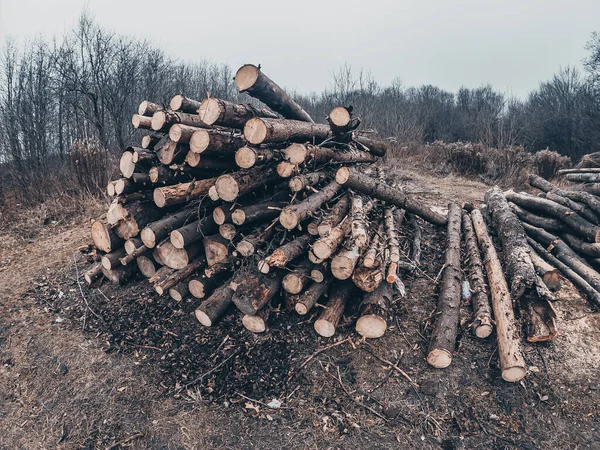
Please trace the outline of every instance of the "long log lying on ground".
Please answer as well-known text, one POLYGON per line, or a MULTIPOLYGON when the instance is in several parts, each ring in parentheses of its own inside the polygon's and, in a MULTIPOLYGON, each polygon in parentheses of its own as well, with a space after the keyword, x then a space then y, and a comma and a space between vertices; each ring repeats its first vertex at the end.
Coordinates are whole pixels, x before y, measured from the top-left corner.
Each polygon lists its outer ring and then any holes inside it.
POLYGON ((280 214, 279 221, 284 228, 291 230, 297 227, 302 222, 311 216, 325 203, 332 199, 341 187, 337 182, 333 181, 319 191, 310 196, 305 200, 296 204, 285 207, 280 214))
POLYGON ((493 329, 493 323, 491 315, 491 307, 489 299, 487 287, 483 272, 483 265, 471 218, 468 213, 463 212, 462 220, 465 240, 465 248, 467 256, 466 265, 466 271, 469 278, 471 290, 471 302, 473 309, 473 318, 472 327, 474 328, 476 336, 480 338, 487 338, 491 333, 493 329))
POLYGON ((559 175, 563 175, 575 173, 600 173, 600 168, 573 168, 569 169, 562 169, 557 171, 558 176, 559 175))
POLYGON ((230 202, 234 201, 238 197, 257 190, 260 188, 273 183, 278 179, 278 175, 273 167, 259 167, 238 171, 233 173, 220 176, 213 183, 220 198, 225 201, 230 202))
POLYGON ((272 275, 256 274, 249 274, 242 283, 238 285, 233 296, 233 301, 240 311, 248 315, 253 315, 267 305, 271 299, 279 292, 284 274, 284 271, 278 271, 272 275))
POLYGON ((138 266, 131 264, 125 266, 121 265, 109 270, 103 267, 101 269, 103 274, 111 283, 121 285, 125 284, 137 271, 138 266))
POLYGON ((263 102, 273 110, 279 113, 286 118, 291 119, 308 122, 314 122, 309 114, 275 83, 262 72, 259 67, 250 64, 246 64, 239 69, 235 76, 235 80, 236 86, 240 92, 245 92, 263 102))
POLYGON ((549 252, 584 279, 596 290, 600 292, 600 274, 592 268, 582 259, 564 242, 556 236, 542 229, 531 226, 527 224, 522 224, 528 236, 545 246, 549 252))
POLYGON ((258 118, 254 118, 245 123, 243 134, 245 138, 250 144, 257 145, 268 143, 287 142, 303 142, 308 141, 318 143, 323 141, 332 135, 328 125, 311 123, 295 120, 258 118))
POLYGON ((591 223, 597 225, 599 220, 597 214, 590 209, 586 206, 582 204, 561 195, 556 191, 552 191, 544 194, 546 199, 553 201, 562 205, 572 210, 591 223))
POLYGON ((332 276, 327 276, 325 280, 320 283, 314 282, 302 293, 298 295, 294 307, 296 312, 301 315, 306 315, 318 301, 328 290, 333 280, 332 276))
POLYGON ((381 283, 378 288, 374 291, 363 295, 359 311, 359 318, 356 323, 356 331, 362 336, 366 338, 380 338, 386 331, 390 315, 390 310, 393 297, 393 289, 391 284, 387 283, 381 283))
POLYGON ((385 208, 384 213, 384 224, 386 235, 385 259, 386 269, 385 278, 388 283, 393 283, 396 281, 398 269, 398 264, 400 260, 400 251, 398 235, 399 228, 404 217, 405 211, 400 210, 400 217, 397 216, 397 212, 392 208, 385 208))
POLYGON ((324 309, 314 324, 314 328, 317 333, 324 337, 330 337, 334 335, 338 324, 343 314, 346 305, 351 296, 354 286, 352 282, 348 280, 347 281, 337 282, 332 285, 327 303, 324 309))
POLYGON ((84 273, 84 278, 87 284, 90 285, 95 281, 97 280, 103 275, 102 270, 103 267, 101 263, 97 263, 84 273))
POLYGON ((596 258, 600 257, 600 243, 593 243, 585 242, 576 236, 568 233, 560 233, 560 238, 564 240, 566 244, 572 248, 578 253, 583 256, 587 256, 596 258))
POLYGON ((485 195, 485 200, 491 215, 494 227, 501 241, 507 274, 511 284, 511 297, 515 302, 523 296, 525 292, 535 287, 536 276, 534 268, 530 258, 525 232, 518 218, 510 208, 501 190, 496 187, 487 191, 485 195))
POLYGON ((272 309, 268 304, 260 310, 254 315, 247 315, 247 314, 242 317, 242 323, 245 328, 254 333, 262 333, 266 331, 268 327, 268 320, 270 316, 272 309))
POLYGON ((545 249, 544 247, 532 238, 528 236, 528 242, 532 249, 547 262, 556 268, 579 289, 584 293, 588 300, 598 306, 600 306, 600 293, 582 277, 567 265, 545 249))
POLYGON ((446 246, 444 270, 442 278, 435 321, 428 351, 427 362, 435 368, 445 368, 450 365, 455 347, 459 324, 460 293, 461 275, 460 258, 461 224, 462 211, 457 203, 449 203, 448 211, 447 242, 446 246))
POLYGON ((264 108, 260 109, 256 108, 249 104, 237 104, 220 99, 210 97, 204 100, 198 109, 198 113, 203 122, 209 125, 216 125, 233 128, 242 129, 245 123, 252 118, 257 117, 278 118, 276 114, 264 108))
POLYGON ((572 182, 595 183, 600 182, 600 173, 574 173, 565 175, 566 179, 572 182))
POLYGON ((491 239, 481 212, 475 208, 471 214, 473 224, 479 243, 487 273, 492 300, 492 305, 496 322, 497 335, 500 364, 503 379, 510 382, 520 381, 526 374, 526 366, 520 347, 520 334, 515 320, 512 302, 508 286, 504 277, 502 267, 491 239))
POLYGON ((358 168, 342 167, 336 172, 336 181, 340 184, 363 193, 382 200, 421 217, 429 222, 439 226, 443 226, 447 224, 447 218, 432 210, 426 206, 420 201, 415 200, 400 190, 389 186, 360 172, 358 168))
POLYGON ((289 183, 289 187, 292 192, 299 192, 303 190, 317 185, 323 182, 327 179, 327 174, 321 170, 316 172, 311 172, 294 177, 290 179, 289 183))
POLYGON ((551 217, 544 217, 530 212, 511 202, 509 202, 509 205, 513 211, 521 221, 537 227, 543 228, 549 231, 553 232, 557 232, 562 231, 569 228, 559 220, 555 218, 551 217))
POLYGON ((553 192, 563 197, 588 206, 594 213, 600 213, 600 199, 594 195, 587 192, 581 191, 561 189, 543 178, 532 173, 529 177, 529 181, 530 185, 537 188, 546 193, 553 192))
POLYGON ((232 303, 232 299, 234 292, 230 285, 233 279, 229 279, 214 291, 209 298, 202 302, 199 307, 195 311, 195 316, 202 325, 209 327, 213 325, 218 319, 224 315, 228 308, 232 303))
POLYGON ((283 207, 289 203, 283 200, 287 195, 284 191, 283 195, 277 195, 270 199, 256 204, 237 208, 231 213, 231 221, 235 224, 240 226, 255 223, 269 221, 279 216, 283 207))
POLYGON ((300 164, 304 163, 309 164, 342 163, 372 163, 376 161, 377 157, 369 152, 356 150, 344 151, 332 148, 322 147, 310 144, 293 143, 284 150, 285 159, 292 164, 300 164))
POLYGON ((506 199, 526 209, 531 210, 538 211, 558 219, 582 237, 592 242, 600 242, 600 227, 594 225, 569 209, 555 202, 549 200, 520 193, 509 191, 505 193, 506 199))
POLYGON ((156 205, 161 208, 174 205, 185 203, 191 200, 197 199, 208 194, 208 190, 214 185, 218 178, 210 178, 176 185, 157 188, 154 191, 153 197, 156 205))

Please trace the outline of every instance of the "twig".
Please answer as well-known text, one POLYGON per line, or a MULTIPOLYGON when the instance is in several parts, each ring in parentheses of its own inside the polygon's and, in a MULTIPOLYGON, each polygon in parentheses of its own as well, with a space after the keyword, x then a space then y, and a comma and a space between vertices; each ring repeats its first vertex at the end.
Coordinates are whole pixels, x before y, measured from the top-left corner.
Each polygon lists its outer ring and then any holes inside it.
POLYGON ((351 338, 347 337, 341 341, 329 345, 320 349, 318 349, 303 362, 299 367, 297 371, 291 373, 288 377, 287 383, 295 376, 295 374, 301 370, 311 361, 317 356, 325 351, 340 345, 351 340, 351 338))
POLYGON ((263 402, 246 396, 238 392, 233 393, 247 400, 261 405, 268 408, 277 410, 280 409, 292 409, 294 408, 281 406, 277 407, 273 407, 263 402))
POLYGON ((240 350, 236 350, 233 354, 228 357, 216 366, 211 369, 190 382, 183 386, 183 388, 186 388, 196 383, 217 370, 235 356, 237 356, 240 352, 240 350))
POLYGON ((417 383, 413 381, 409 375, 396 364, 382 357, 381 357, 372 351, 368 350, 364 350, 366 351, 381 362, 388 365, 395 370, 400 374, 408 381, 409 381, 413 387, 420 387, 417 383))
MULTIPOLYGON (((83 291, 80 280, 79 279, 79 273, 75 257, 73 257, 74 264, 76 272, 76 278, 80 294, 85 304, 87 309, 97 318, 103 322, 103 319, 96 312, 92 310, 83 292, 83 291)), ((83 326, 85 327, 85 317, 83 326)))
POLYGON ((137 433, 135 434, 130 436, 110 446, 107 450, 112 450, 122 445, 144 436, 144 434, 142 433, 137 433))

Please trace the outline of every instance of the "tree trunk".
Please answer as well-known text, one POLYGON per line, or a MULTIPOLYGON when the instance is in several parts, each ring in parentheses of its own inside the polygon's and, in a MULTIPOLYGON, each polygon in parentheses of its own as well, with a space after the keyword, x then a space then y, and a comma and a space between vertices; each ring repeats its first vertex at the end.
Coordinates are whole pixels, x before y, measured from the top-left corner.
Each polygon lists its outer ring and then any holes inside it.
POLYGON ((187 247, 200 240, 205 236, 215 234, 218 230, 218 226, 210 215, 198 220, 190 223, 170 232, 170 240, 174 247, 180 249, 187 247))
POLYGON ((137 257, 136 261, 139 269, 142 274, 147 278, 151 278, 155 275, 157 271, 157 267, 152 257, 142 255, 137 257))
POLYGON ((229 156, 234 155, 236 151, 246 145, 246 143, 241 135, 221 131, 213 130, 198 129, 191 137, 189 143, 191 151, 195 153, 202 154, 204 153, 222 156, 222 155, 229 156))
POLYGON ((567 265, 550 253, 541 245, 530 237, 528 237, 528 242, 532 249, 548 263, 555 267, 579 289, 583 292, 590 302, 594 303, 596 306, 600 306, 600 293, 587 281, 567 265))
POLYGON ((481 212, 476 209, 472 211, 471 216, 484 261, 488 278, 492 300, 492 306, 496 322, 497 336, 499 352, 500 366, 502 373, 502 377, 505 381, 514 382, 520 381, 526 374, 526 365, 521 352, 520 343, 520 333, 515 321, 512 302, 501 264, 489 234, 481 212))
POLYGON ((122 212, 118 213, 121 217, 115 227, 116 233, 121 237, 126 240, 139 235, 140 231, 147 225, 162 216, 162 212, 152 204, 147 202, 137 202, 128 204, 126 208, 117 208, 122 212))
POLYGON ((240 92, 245 92, 264 103, 274 111, 279 113, 285 118, 308 122, 314 122, 309 114, 275 83, 262 72, 259 67, 250 64, 246 64, 239 69, 235 76, 235 82, 237 87, 240 92))
POLYGON ((152 128, 151 123, 152 125, 152 118, 150 117, 143 116, 138 114, 134 114, 132 117, 132 124, 135 129, 146 129, 151 130, 152 128))
POLYGON ((551 291, 555 291, 559 289, 561 283, 560 276, 558 270, 546 262, 534 249, 530 248, 530 256, 537 274, 541 278, 544 283, 551 291))
POLYGON ((146 188, 150 187, 151 183, 148 174, 134 173, 131 179, 122 178, 114 182, 114 195, 121 195, 133 193, 137 192, 146 188))
POLYGON ((116 234, 115 230, 107 223, 105 221, 97 220, 93 220, 91 227, 91 233, 93 241, 98 250, 109 253, 123 245, 124 240, 116 234))
POLYGON ((235 156, 235 161, 238 166, 243 169, 248 169, 257 165, 262 165, 275 159, 276 153, 272 149, 266 148, 254 148, 247 146, 243 146, 236 151, 235 156))
POLYGON ((362 265, 366 268, 370 268, 377 267, 383 263, 382 258, 382 252, 380 251, 382 239, 384 238, 384 224, 382 221, 374 232, 370 242, 370 244, 362 259, 362 265))
POLYGON ((344 282, 339 282, 332 286, 328 301, 325 308, 320 315, 314 324, 315 331, 321 336, 326 337, 330 337, 334 335, 338 324, 343 314, 345 307, 354 287, 351 281, 342 281, 344 282))
POLYGON ((573 168, 569 169, 562 169, 557 171, 558 176, 559 175, 563 175, 575 173, 600 173, 600 168, 573 168))
POLYGON ((189 202, 191 200, 197 199, 208 194, 208 190, 216 183, 217 177, 169 186, 156 188, 153 195, 155 204, 160 208, 189 202))
POLYGON ((196 114, 201 104, 199 101, 187 98, 182 95, 177 95, 172 98, 169 106, 172 111, 183 111, 181 112, 196 114))
POLYGON ((279 216, 282 208, 289 202, 280 200, 283 196, 278 196, 263 202, 245 207, 241 207, 234 210, 231 215, 232 222, 237 225, 247 225, 253 223, 264 222, 269 221, 279 216))
POLYGON ((407 195, 402 191, 389 186, 378 181, 362 173, 357 168, 341 167, 336 174, 336 181, 340 184, 356 190, 368 195, 382 200, 421 217, 425 220, 439 226, 443 226, 447 224, 447 218, 433 211, 422 203, 422 201, 418 201, 407 195))
POLYGON ((158 284, 169 278, 172 274, 176 272, 175 270, 166 266, 164 266, 157 270, 153 276, 149 278, 148 282, 153 285, 158 284))
POLYGON ((510 191, 504 194, 508 200, 526 209, 530 210, 539 211, 550 216, 554 217, 562 222, 578 234, 591 242, 600 242, 600 227, 595 226, 568 208, 549 200, 524 194, 518 194, 510 191))
POLYGON ((158 256, 166 266, 178 270, 182 269, 201 254, 202 248, 202 244, 199 242, 193 244, 188 247, 181 249, 175 248, 168 240, 156 246, 158 256))
POLYGON ((589 183, 595 183, 600 182, 600 173, 572 173, 565 175, 566 179, 572 182, 589 183))
POLYGON ((393 290, 392 285, 383 282, 375 291, 367 293, 363 295, 359 310, 359 318, 356 323, 355 327, 357 332, 365 338, 379 338, 385 333, 390 316, 390 307, 393 297, 393 290))
POLYGON ((303 190, 317 185, 323 182, 327 179, 326 173, 322 171, 312 172, 305 174, 293 177, 289 182, 289 187, 292 192, 299 192, 303 190))
POLYGON ((303 201, 294 205, 288 206, 284 208, 280 215, 279 220, 282 226, 289 230, 296 228, 299 224, 315 213, 322 205, 332 199, 341 187, 339 184, 333 181, 316 193, 315 193, 303 201))
POLYGON ((582 241, 579 237, 568 233, 561 233, 560 236, 563 241, 581 255, 587 257, 591 257, 596 258, 600 257, 600 243, 591 243, 582 241))
POLYGON ((293 143, 284 150, 284 156, 287 161, 296 165, 304 163, 308 165, 312 164, 319 165, 329 163, 372 163, 377 161, 377 157, 370 153, 363 151, 354 150, 346 151, 342 151, 338 149, 322 147, 308 144, 293 143))
POLYGON ((249 104, 237 104, 227 101, 215 98, 208 98, 203 101, 198 110, 198 113, 204 122, 209 125, 218 125, 223 127, 243 129, 245 123, 252 118, 257 117, 278 118, 276 114, 266 109, 258 109, 249 104))
POLYGON ((227 260, 229 256, 229 252, 228 248, 229 242, 221 236, 217 234, 205 237, 203 240, 203 243, 208 266, 210 267, 216 264, 223 262, 227 260))
POLYGON ((204 326, 211 327, 218 319, 224 315, 228 308, 232 303, 233 290, 230 286, 230 282, 234 279, 230 279, 212 293, 210 297, 201 303, 199 307, 195 311, 195 315, 199 322, 204 326))
POLYGON ((103 267, 101 263, 96 263, 93 267, 88 270, 84 273, 84 278, 87 284, 90 285, 95 281, 97 280, 103 275, 102 270, 103 267))
POLYGON ((597 225, 599 220, 597 215, 587 207, 575 201, 561 195, 556 191, 545 193, 545 198, 560 204, 572 210, 591 223, 597 225))
POLYGON ((270 143, 293 142, 302 142, 309 141, 314 143, 318 143, 323 141, 331 136, 330 128, 326 125, 322 124, 309 123, 295 120, 279 119, 253 118, 246 123, 244 127, 244 136, 249 143, 255 145, 270 143))
MULTIPOLYGON (((196 298, 202 299, 206 297, 212 293, 224 280, 224 276, 216 276, 208 277, 205 275, 201 275, 191 278, 188 284, 188 288, 191 294, 196 298)), ((226 272, 222 272, 218 275, 224 275, 226 272)))
POLYGON ((348 133, 355 129, 360 125, 361 121, 359 117, 353 116, 351 107, 338 106, 332 109, 327 119, 330 127, 334 135, 336 135, 348 133))
MULTIPOLYGON (((178 270, 169 275, 169 276, 154 283, 154 288, 159 295, 162 295, 170 289, 184 282, 196 272, 206 265, 206 260, 203 256, 190 262, 178 270)), ((187 288, 187 282, 186 284, 186 290, 187 288)))
POLYGON ((237 198, 246 194, 257 190, 271 184, 279 178, 272 167, 259 167, 238 171, 233 173, 220 176, 214 182, 216 190, 220 198, 225 201, 232 202, 237 198))
POLYGON ((494 227, 502 243, 503 253, 506 266, 506 271, 511 284, 511 296, 514 302, 520 299, 526 292, 535 286, 536 274, 529 255, 529 250, 525 233, 518 218, 511 210, 501 190, 496 188, 487 191, 485 195, 485 200, 491 215, 494 227))
POLYGON ((154 113, 151 120, 151 128, 156 131, 167 129, 174 124, 180 124, 197 127, 198 128, 212 128, 201 120, 199 115, 181 112, 162 110, 154 113))
MULTIPOLYGON (((195 132, 200 131, 205 131, 204 129, 187 125, 179 124, 175 124, 170 127, 169 132, 169 136, 170 140, 176 143, 183 144, 189 144, 192 137, 195 132)), ((190 150, 194 151, 192 147, 190 146, 190 150)))
POLYGON ((463 212, 462 219, 465 242, 465 248, 467 257, 466 262, 466 270, 470 283, 471 302, 473 309, 473 321, 471 326, 474 328, 476 336, 480 338, 487 338, 491 333, 493 329, 493 323, 491 315, 491 307, 488 294, 487 287, 483 273, 483 265, 479 248, 473 227, 471 218, 468 213, 463 212))
POLYGON ((369 268, 362 266, 357 267, 353 272, 352 279, 355 285, 364 292, 372 292, 376 290, 384 279, 384 268, 382 264, 380 266, 369 268))
POLYGON ((327 291, 333 280, 334 279, 328 275, 322 283, 313 283, 301 294, 297 298, 294 307, 296 312, 301 315, 306 315, 318 301, 327 291))
POLYGON ((244 282, 239 284, 233 296, 233 301, 240 311, 248 315, 254 315, 260 310, 268 304, 271 299, 279 292, 284 274, 281 270, 272 275, 250 274, 244 278, 244 282))

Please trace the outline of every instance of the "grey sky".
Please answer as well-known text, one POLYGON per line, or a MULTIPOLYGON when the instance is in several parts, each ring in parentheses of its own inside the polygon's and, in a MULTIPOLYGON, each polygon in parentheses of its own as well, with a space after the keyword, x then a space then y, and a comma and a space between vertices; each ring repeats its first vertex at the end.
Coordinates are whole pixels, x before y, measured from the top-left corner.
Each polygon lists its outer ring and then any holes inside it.
POLYGON ((331 81, 331 74, 344 63, 369 70, 377 81, 387 84, 399 76, 405 85, 433 84, 452 91, 463 85, 474 87, 489 83, 498 89, 522 97, 563 66, 580 64, 586 53, 584 47, 592 31, 600 31, 600 0, 507 0, 494 2, 487 0, 354 0, 336 1, 318 0, 269 0, 265 1, 231 0, 177 1, 87 0, 0 0, 0 41, 11 35, 22 42, 40 35, 44 37, 61 36, 70 29, 86 6, 99 24, 114 31, 149 39, 173 56, 192 61, 204 58, 230 64, 234 69, 246 62, 261 63, 264 71, 281 85, 303 92, 320 91, 331 81))

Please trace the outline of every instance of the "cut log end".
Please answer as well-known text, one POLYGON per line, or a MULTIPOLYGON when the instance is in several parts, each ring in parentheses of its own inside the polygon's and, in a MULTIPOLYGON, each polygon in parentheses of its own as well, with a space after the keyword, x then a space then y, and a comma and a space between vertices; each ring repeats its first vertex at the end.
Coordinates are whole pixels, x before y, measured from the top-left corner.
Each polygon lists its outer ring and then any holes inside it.
POLYGON ((265 322, 263 318, 258 315, 243 315, 242 322, 245 328, 254 333, 262 333, 266 331, 267 327, 265 322))
POLYGON ((526 370, 524 367, 516 366, 512 367, 502 370, 502 377, 505 381, 510 382, 517 382, 524 378, 526 374, 526 370))
POLYGON ((180 302, 183 300, 183 296, 181 292, 177 289, 175 288, 171 288, 168 293, 171 298, 178 302, 180 302))
POLYGON ((134 153, 130 151, 125 151, 122 155, 119 162, 119 167, 122 174, 125 178, 131 178, 135 170, 136 165, 133 161, 134 153))
POLYGON ((253 244, 247 241, 243 240, 244 241, 239 242, 236 247, 237 251, 244 257, 248 257, 254 254, 255 249, 253 244))
POLYGON ((153 199, 155 204, 160 208, 165 207, 166 205, 166 197, 163 191, 159 188, 158 188, 153 191, 153 199))
POLYGON ((209 147, 210 143, 210 135, 207 130, 199 129, 193 133, 190 139, 189 146, 190 144, 190 150, 194 153, 198 153, 198 154, 202 153, 209 147))
POLYGON ((153 230, 149 228, 144 228, 141 232, 141 237, 142 241, 146 247, 150 248, 154 248, 156 245, 156 239, 155 234, 153 230))
POLYGON ((244 129, 244 136, 250 144, 258 145, 264 142, 267 136, 268 130, 266 125, 264 121, 259 118, 253 118, 246 122, 244 129))
POLYGON ((156 131, 161 130, 164 126, 167 120, 166 113, 163 111, 158 111, 153 114, 153 115, 151 119, 151 128, 156 131))
POLYGON ((305 315, 308 313, 309 309, 307 306, 301 303, 296 303, 295 308, 296 312, 300 315, 305 315))
POLYGON ((490 336, 493 330, 493 328, 491 324, 481 324, 475 327, 475 333, 478 338, 484 339, 490 336))
POLYGON ((336 328, 333 324, 323 319, 318 319, 314 324, 314 329, 320 336, 325 337, 331 337, 335 334, 336 328))
POLYGON ((281 213, 279 219, 281 225, 286 229, 291 230, 297 227, 299 223, 299 219, 298 214, 294 211, 288 208, 284 208, 281 213))
POLYGON ((270 271, 270 266, 265 260, 261 260, 260 262, 259 260, 258 266, 259 272, 263 273, 264 274, 268 274, 270 271))
POLYGON ((226 219, 226 214, 223 208, 222 207, 218 207, 213 210, 213 219, 214 221, 217 225, 221 225, 225 223, 226 219))
POLYGON ((217 191, 215 186, 214 185, 210 187, 208 191, 208 197, 213 201, 218 201, 220 198, 217 191))
POLYGON ((347 108, 341 106, 337 106, 331 111, 329 115, 329 119, 332 123, 338 127, 343 127, 347 126, 350 122, 352 118, 347 108))
POLYGON ((214 98, 207 98, 202 102, 198 111, 199 114, 202 119, 202 121, 208 125, 213 125, 219 118, 221 114, 221 107, 218 100, 214 98))
POLYGON ((427 361, 432 367, 439 368, 446 368, 451 364, 452 360, 452 354, 444 349, 434 349, 429 352, 427 357, 427 361))
POLYGON ((235 161, 237 165, 241 168, 247 169, 253 167, 256 163, 257 160, 256 153, 252 148, 245 146, 236 151, 235 156, 235 161))
POLYGON ((179 142, 181 138, 182 134, 182 126, 179 124, 173 124, 169 130, 169 138, 174 142, 179 142))
POLYGON ((256 82, 260 74, 260 70, 255 65, 248 64, 241 67, 238 71, 235 76, 235 80, 236 86, 240 92, 242 92, 252 87, 256 82))
POLYGON ((185 239, 183 235, 178 231, 180 230, 173 230, 170 234, 170 241, 173 246, 178 249, 183 249, 185 246, 185 239))
POLYGON ((289 146, 285 151, 285 157, 288 162, 292 164, 300 164, 304 162, 307 157, 308 151, 306 146, 302 144, 294 143, 289 146))
POLYGON ((237 182, 233 176, 229 175, 222 175, 216 180, 215 185, 216 190, 218 194, 219 198, 225 201, 231 201, 235 200, 238 196, 239 192, 239 187, 237 182))
POLYGON ((366 338, 377 338, 382 337, 385 332, 387 328, 387 322, 381 317, 377 315, 366 315, 359 318, 356 324, 356 331, 362 336, 366 338))
POLYGON ((198 321, 203 325, 207 327, 211 327, 213 324, 212 320, 209 318, 207 314, 202 311, 198 309, 195 310, 195 315, 198 321))
POLYGON ((346 167, 342 167, 337 170, 336 174, 335 179, 336 182, 341 185, 345 184, 348 180, 350 175, 350 169, 346 167))
POLYGON ((237 225, 241 225, 245 222, 246 216, 245 212, 241 209, 236 209, 231 215, 231 219, 233 223, 237 225))
POLYGON ((293 173, 296 166, 293 164, 286 161, 281 161, 277 166, 276 170, 278 175, 283 178, 289 178, 293 173))
POLYGON ((176 111, 180 110, 182 107, 185 97, 182 95, 176 95, 171 99, 170 104, 169 106, 171 110, 176 111))

